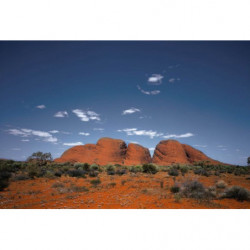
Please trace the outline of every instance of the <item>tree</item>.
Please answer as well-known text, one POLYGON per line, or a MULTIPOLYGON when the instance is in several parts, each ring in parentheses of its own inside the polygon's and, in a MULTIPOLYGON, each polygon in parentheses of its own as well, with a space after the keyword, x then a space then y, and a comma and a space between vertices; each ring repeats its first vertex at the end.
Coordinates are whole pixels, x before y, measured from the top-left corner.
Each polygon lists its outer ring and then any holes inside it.
POLYGON ((44 163, 48 161, 52 161, 53 159, 51 153, 43 153, 39 151, 34 153, 26 159, 28 160, 26 161, 34 161, 40 163, 44 163))
POLYGON ((248 157, 247 159, 247 163, 250 167, 250 157, 248 157))

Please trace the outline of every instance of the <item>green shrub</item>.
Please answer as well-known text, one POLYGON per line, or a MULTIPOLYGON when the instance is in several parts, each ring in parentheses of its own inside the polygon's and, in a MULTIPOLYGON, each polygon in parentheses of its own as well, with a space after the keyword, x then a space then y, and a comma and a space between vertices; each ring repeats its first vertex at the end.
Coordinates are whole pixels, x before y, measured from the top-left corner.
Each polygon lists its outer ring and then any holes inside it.
POLYGON ((184 183, 183 182, 182 189, 182 194, 187 198, 192 198, 200 200, 207 200, 213 197, 213 194, 203 186, 203 184, 195 180, 196 181, 188 181, 184 183))
POLYGON ((75 163, 74 166, 75 169, 79 169, 80 168, 82 170, 84 170, 84 163, 75 163))
POLYGON ((29 180, 28 179, 30 178, 25 174, 20 174, 16 175, 13 179, 15 181, 29 180))
POLYGON ((171 167, 168 172, 169 175, 172 176, 178 176, 179 174, 178 170, 175 168, 171 167))
POLYGON ((180 166, 180 170, 183 176, 188 172, 188 167, 186 166, 180 166))
POLYGON ((126 169, 118 169, 116 172, 116 174, 120 176, 126 174, 126 169))
POLYGON ((138 165, 134 166, 133 165, 130 169, 130 172, 135 173, 142 172, 143 170, 142 166, 138 165))
POLYGON ((173 185, 170 189, 171 192, 174 193, 178 193, 180 191, 180 187, 176 185, 173 185))
POLYGON ((147 164, 143 164, 142 168, 144 173, 155 174, 158 172, 157 166, 151 163, 147 164))
POLYGON ((6 171, 2 171, 1 173, 0 171, 0 191, 2 191, 7 187, 9 186, 9 180, 11 176, 11 173, 6 171))
POLYGON ((75 169, 71 169, 67 171, 67 175, 69 175, 71 177, 85 177, 85 174, 86 172, 82 170, 75 169))
POLYGON ((114 182, 110 183, 107 185, 112 188, 116 186, 116 183, 114 182))
POLYGON ((113 165, 110 164, 106 166, 106 171, 108 175, 115 175, 115 173, 116 167, 113 165))
POLYGON ((225 192, 223 193, 221 198, 228 198, 235 199, 239 201, 246 201, 244 200, 249 201, 250 199, 250 192, 246 189, 242 187, 237 186, 233 186, 225 190, 225 192))
POLYGON ((89 176, 92 177, 97 177, 99 173, 100 172, 92 170, 90 171, 89 172, 89 176))
POLYGON ((90 182, 94 187, 98 186, 101 182, 100 179, 93 179, 95 180, 91 180, 90 182))
POLYGON ((88 188, 84 186, 80 186, 72 185, 71 188, 72 191, 75 192, 87 192, 90 190, 88 188))
POLYGON ((222 180, 220 180, 216 183, 216 187, 220 189, 226 188, 227 184, 222 180))
POLYGON ((99 171, 100 167, 96 164, 92 164, 90 167, 90 171, 99 171))

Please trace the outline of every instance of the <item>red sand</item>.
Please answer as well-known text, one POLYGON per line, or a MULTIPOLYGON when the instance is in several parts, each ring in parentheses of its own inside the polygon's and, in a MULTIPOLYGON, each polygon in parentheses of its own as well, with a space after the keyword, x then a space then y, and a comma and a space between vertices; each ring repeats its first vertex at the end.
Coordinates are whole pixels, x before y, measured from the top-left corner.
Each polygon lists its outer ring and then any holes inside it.
MULTIPOLYGON (((173 178, 164 172, 160 172, 154 175, 138 173, 139 174, 126 174, 122 176, 110 176, 105 173, 99 175, 101 182, 100 186, 94 187, 89 182, 95 178, 88 177, 85 179, 81 178, 65 177, 54 179, 39 178, 39 179, 12 182, 8 188, 0 193, 0 208, 92 208, 94 209, 99 208, 110 209, 114 208, 127 209, 139 208, 156 209, 163 209, 167 208, 176 209, 211 208, 215 209, 232 208, 241 208, 250 209, 250 202, 240 202, 233 199, 215 199, 210 202, 202 202, 192 199, 182 198, 178 201, 170 191, 170 187, 174 184, 173 178), (71 185, 88 187, 89 191, 85 192, 68 192, 67 188, 71 189, 71 185), (61 183, 65 187, 51 187, 56 183, 61 183), (163 188, 161 188, 160 182, 163 182, 163 188), (113 187, 111 183, 117 183, 113 187)), ((206 177, 194 175, 191 172, 184 177, 180 176, 176 177, 176 182, 183 182, 188 179, 197 179, 203 183, 206 187, 215 185, 218 180, 224 180, 230 186, 237 185, 250 189, 250 181, 245 179, 248 176, 235 176, 231 174, 223 174, 219 177, 215 176, 206 177)))

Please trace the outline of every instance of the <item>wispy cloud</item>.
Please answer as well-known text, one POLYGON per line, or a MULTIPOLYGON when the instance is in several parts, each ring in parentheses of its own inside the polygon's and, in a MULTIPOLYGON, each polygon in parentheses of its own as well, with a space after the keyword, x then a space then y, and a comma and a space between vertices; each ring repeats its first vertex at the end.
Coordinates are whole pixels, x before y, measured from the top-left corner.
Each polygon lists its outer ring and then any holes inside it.
POLYGON ((173 83, 177 81, 180 81, 180 78, 170 78, 168 81, 171 83, 173 83))
POLYGON ((83 145, 83 143, 81 142, 72 142, 68 143, 63 143, 63 145, 68 146, 72 146, 83 145))
POLYGON ((122 113, 122 115, 132 114, 136 112, 140 112, 142 110, 135 108, 129 108, 131 109, 124 110, 122 113))
POLYGON ((104 128, 93 128, 94 131, 98 131, 103 132, 104 130, 104 128))
POLYGON ((156 148, 152 147, 148 149, 151 151, 154 151, 155 149, 156 148))
POLYGON ((41 138, 44 140, 42 141, 56 143, 58 141, 56 137, 54 137, 48 132, 36 130, 28 129, 11 129, 7 130, 7 132, 12 135, 24 137, 30 137, 32 136, 39 137, 35 139, 41 138))
POLYGON ((79 131, 79 135, 88 136, 90 135, 90 133, 80 132, 79 131))
POLYGON ((20 141, 27 142, 31 140, 28 139, 23 139, 20 141))
POLYGON ((148 79, 148 84, 153 85, 160 85, 162 83, 162 79, 164 78, 162 75, 158 74, 152 74, 148 79))
POLYGON ((78 117, 78 119, 79 117, 81 121, 87 122, 91 120, 95 120, 100 121, 101 119, 100 120, 100 115, 93 111, 87 110, 89 111, 85 111, 80 109, 75 109, 71 111, 78 117))
POLYGON ((226 148, 226 146, 222 145, 217 145, 218 148, 226 148))
POLYGON ((181 135, 173 134, 163 136, 163 138, 167 139, 174 138, 185 138, 194 136, 194 134, 190 133, 187 133, 183 134, 179 134, 181 135))
POLYGON ((156 95, 160 93, 160 90, 146 91, 142 89, 138 84, 137 86, 138 90, 142 93, 146 95, 156 95))
POLYGON ((48 131, 53 134, 58 133, 60 132, 57 130, 50 130, 52 131, 48 131))
POLYGON ((46 106, 42 104, 42 105, 35 106, 37 107, 35 108, 41 109, 45 109, 46 107, 46 106))
POLYGON ((68 117, 68 112, 66 111, 59 111, 53 116, 59 118, 68 117))
POLYGON ((146 130, 139 130, 136 128, 125 128, 127 129, 116 130, 119 132, 124 132, 128 135, 130 136, 134 135, 141 136, 149 136, 152 140, 154 137, 158 137, 164 135, 161 133, 156 132, 158 131, 146 130))
POLYGON ((20 151, 22 149, 18 148, 12 148, 12 150, 16 151, 20 151))
POLYGON ((205 148, 208 146, 206 145, 194 145, 192 146, 205 148))

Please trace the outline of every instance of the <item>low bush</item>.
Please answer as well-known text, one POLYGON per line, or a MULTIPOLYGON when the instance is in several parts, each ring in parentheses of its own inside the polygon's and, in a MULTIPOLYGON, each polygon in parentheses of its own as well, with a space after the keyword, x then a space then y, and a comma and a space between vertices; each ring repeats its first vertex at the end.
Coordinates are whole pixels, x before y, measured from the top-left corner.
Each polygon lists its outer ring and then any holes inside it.
POLYGON ((63 183, 57 182, 53 184, 52 187, 53 188, 63 188, 65 185, 63 183))
POLYGON ((2 171, 1 173, 0 171, 0 191, 2 191, 7 187, 9 186, 9 180, 11 176, 11 173, 6 171, 2 171))
POLYGON ((118 169, 116 172, 116 174, 120 176, 126 174, 126 169, 118 169))
POLYGON ((115 175, 116 166, 115 168, 115 166, 110 164, 111 165, 107 165, 106 167, 106 171, 108 175, 115 175))
POLYGON ((92 170, 89 172, 89 176, 92 177, 97 177, 99 173, 98 171, 92 170))
POLYGON ((203 186, 203 184, 195 180, 191 180, 193 181, 188 181, 183 183, 182 188, 182 194, 187 198, 192 198, 200 200, 207 200, 213 197, 213 194, 203 186))
POLYGON ((180 187, 179 186, 175 184, 176 185, 173 185, 170 189, 171 192, 174 193, 178 193, 180 191, 180 187))
POLYGON ((225 190, 226 191, 222 194, 221 198, 226 198, 235 199, 239 201, 249 201, 250 199, 250 192, 246 189, 242 187, 237 186, 233 186, 229 188, 225 190))
POLYGON ((157 166, 151 163, 147 164, 143 164, 142 168, 144 173, 155 174, 158 172, 157 166))
POLYGON ((116 183, 114 182, 110 183, 107 185, 112 188, 116 186, 116 183))
POLYGON ((194 169, 194 174, 199 175, 205 176, 208 177, 210 176, 210 174, 206 169, 200 168, 196 168, 198 169, 194 169))
POLYGON ((90 182, 94 187, 98 186, 101 182, 100 179, 93 179, 95 180, 91 180, 90 182))
POLYGON ((138 165, 134 166, 133 165, 130 169, 130 172, 135 173, 142 172, 143 170, 142 166, 138 165))
POLYGON ((13 179, 15 181, 29 180, 28 179, 30 178, 25 174, 20 174, 16 175, 13 179))
POLYGON ((169 169, 168 174, 171 176, 178 176, 179 174, 178 170, 177 169, 172 167, 172 168, 169 169))
POLYGON ((100 167, 96 164, 92 164, 89 169, 91 170, 89 171, 99 171, 100 169, 100 167))
POLYGON ((226 181, 220 180, 216 183, 216 187, 220 189, 222 189, 226 188, 227 184, 224 182, 226 181))
POLYGON ((72 185, 71 187, 71 191, 76 192, 87 192, 90 190, 88 188, 84 186, 80 186, 72 185))
POLYGON ((67 175, 69 175, 71 177, 85 177, 86 172, 82 170, 72 169, 71 169, 67 171, 67 175))
POLYGON ((180 169, 182 176, 185 176, 186 172, 187 174, 189 169, 187 166, 180 166, 180 169))

